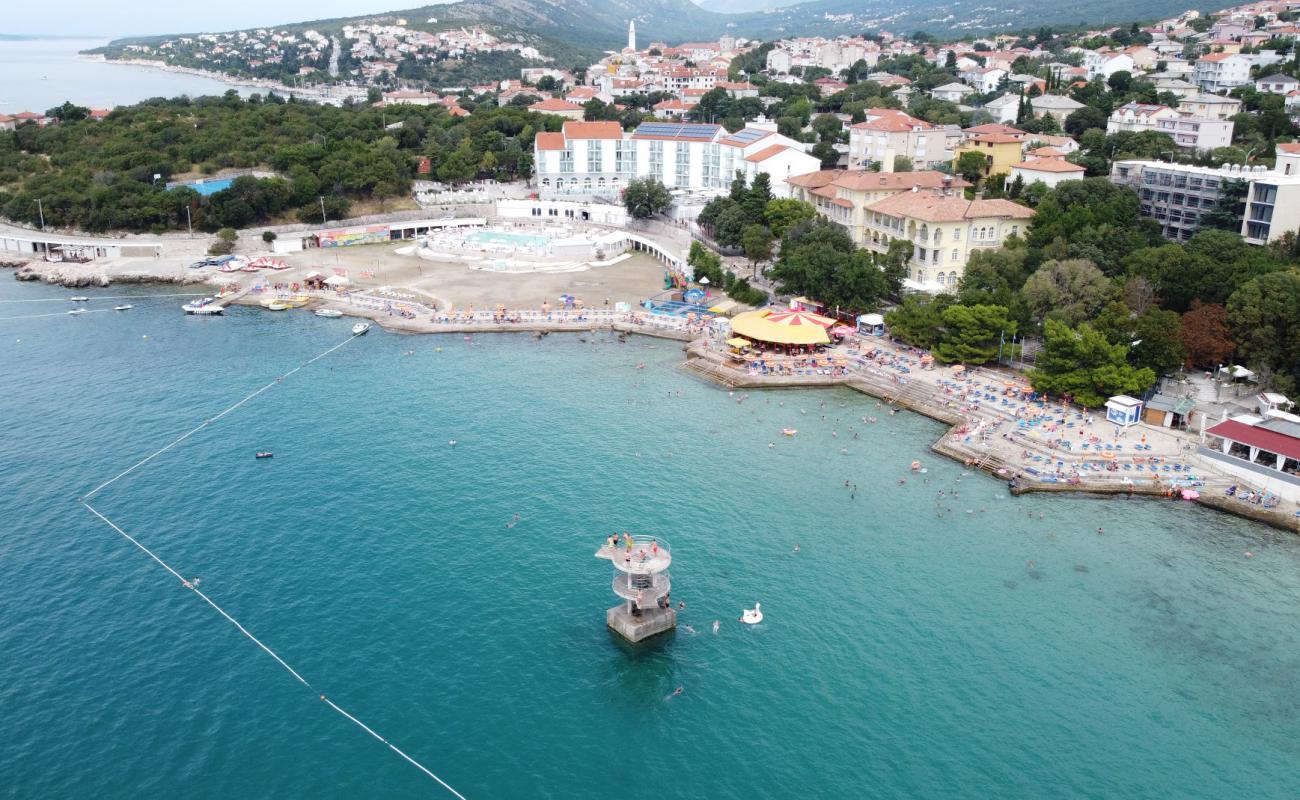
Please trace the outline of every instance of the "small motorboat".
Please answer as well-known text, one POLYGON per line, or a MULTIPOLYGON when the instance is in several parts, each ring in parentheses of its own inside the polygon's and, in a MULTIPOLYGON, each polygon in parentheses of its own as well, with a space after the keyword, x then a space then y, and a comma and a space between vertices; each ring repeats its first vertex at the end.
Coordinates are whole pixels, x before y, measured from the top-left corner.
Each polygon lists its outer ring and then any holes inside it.
POLYGON ((761 603, 756 602, 754 609, 747 609, 742 611, 741 621, 746 624, 757 624, 763 622, 763 615, 761 611, 761 603))
POLYGON ((279 311, 287 310, 291 307, 288 304, 280 302, 272 302, 265 305, 266 310, 279 311))
POLYGON ((116 311, 124 311, 132 309, 134 305, 128 304, 122 304, 124 305, 115 306, 114 309, 116 311))
POLYGON ((351 330, 354 336, 358 336, 367 333, 371 326, 369 323, 361 322, 354 325, 351 330))
POLYGON ((187 314, 196 315, 218 315, 224 312, 224 307, 214 301, 211 297, 192 301, 182 306, 182 308, 187 314))
POLYGON ((314 311, 315 316, 327 318, 338 318, 343 316, 342 312, 335 309, 322 308, 314 311))
POLYGON ((782 431, 783 435, 792 437, 798 434, 797 429, 789 428, 783 428, 782 431))
POLYGON ((87 313, 86 309, 74 309, 67 312, 68 315, 82 315, 87 313))
POLYGON ((257 452, 255 456, 258 459, 265 459, 273 457, 273 452, 267 451, 257 452))
POLYGON ((72 302, 89 302, 90 298, 85 296, 74 296, 68 299, 72 302))

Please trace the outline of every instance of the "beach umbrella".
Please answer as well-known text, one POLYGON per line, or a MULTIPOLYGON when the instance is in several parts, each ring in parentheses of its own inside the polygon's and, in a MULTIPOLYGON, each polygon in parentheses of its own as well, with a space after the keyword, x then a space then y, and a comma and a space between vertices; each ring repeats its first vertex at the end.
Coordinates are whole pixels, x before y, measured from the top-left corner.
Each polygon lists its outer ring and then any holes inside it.
POLYGON ((733 333, 755 341, 786 345, 804 345, 827 344, 830 340, 824 326, 802 319, 798 313, 792 314, 784 312, 773 313, 765 309, 740 314, 733 318, 731 325, 733 333))
POLYGON ((962 373, 966 369, 964 365, 958 364, 953 367, 953 373, 962 373))
POLYGON ((837 325, 831 329, 831 334, 838 336, 847 336, 856 332, 854 327, 842 325, 837 325))

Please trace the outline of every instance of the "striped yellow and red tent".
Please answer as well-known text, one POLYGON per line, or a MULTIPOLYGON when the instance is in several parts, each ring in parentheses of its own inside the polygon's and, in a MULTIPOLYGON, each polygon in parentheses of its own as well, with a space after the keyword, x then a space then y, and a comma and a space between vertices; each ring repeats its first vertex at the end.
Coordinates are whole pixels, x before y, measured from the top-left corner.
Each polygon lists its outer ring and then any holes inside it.
POLYGON ((836 324, 836 320, 807 311, 789 310, 771 312, 766 319, 770 322, 780 325, 790 325, 794 326, 805 325, 817 325, 823 328, 828 328, 836 324))
POLYGON ((804 345, 829 343, 830 339, 825 326, 812 320, 822 317, 804 312, 773 312, 764 309, 738 314, 732 321, 732 332, 753 341, 779 344, 804 345))

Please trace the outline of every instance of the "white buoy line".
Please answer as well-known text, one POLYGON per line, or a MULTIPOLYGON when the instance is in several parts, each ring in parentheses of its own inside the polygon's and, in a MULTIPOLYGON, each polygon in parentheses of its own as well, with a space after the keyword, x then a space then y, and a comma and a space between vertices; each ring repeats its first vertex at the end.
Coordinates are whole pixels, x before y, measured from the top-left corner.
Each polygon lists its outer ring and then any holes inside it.
POLYGON ((219 413, 209 418, 163 447, 151 453, 81 497, 79 501, 85 508, 181 582, 183 586, 206 603, 273 659, 298 682, 318 695, 319 699, 332 709, 403 758, 460 800, 467 799, 432 771, 323 694, 277 653, 258 638, 198 587, 198 582, 189 580, 134 537, 90 504, 91 497, 132 472, 151 461, 302 369, 332 353, 359 337, 352 335, 249 394, 219 413))
MULTIPOLYGON (((93 295, 88 299, 93 300, 110 300, 125 299, 144 300, 162 297, 180 297, 203 296, 204 293, 172 293, 108 296, 93 295)), ((65 296, 58 297, 13 299, 0 300, 0 304, 20 303, 71 302, 71 298, 65 296)))

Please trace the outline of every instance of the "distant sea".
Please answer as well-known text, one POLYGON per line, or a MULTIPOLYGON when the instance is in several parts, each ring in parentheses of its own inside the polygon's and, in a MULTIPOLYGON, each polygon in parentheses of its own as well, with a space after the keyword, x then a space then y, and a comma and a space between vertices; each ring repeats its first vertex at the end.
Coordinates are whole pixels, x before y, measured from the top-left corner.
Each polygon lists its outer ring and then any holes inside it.
POLYGON ((0 114, 13 114, 23 111, 43 112, 66 101, 89 107, 105 107, 131 104, 155 97, 219 95, 232 88, 246 96, 255 90, 250 87, 235 86, 216 80, 192 75, 172 73, 153 68, 100 62, 79 57, 78 52, 107 44, 108 39, 28 39, 24 40, 0 40, 0 114))
MULTIPOLYGON (((95 506, 203 589, 317 687, 471 798, 1054 800, 1142 798, 1292 800, 1300 796, 1300 537, 1177 501, 1009 495, 1005 486, 929 452, 942 426, 843 389, 730 393, 683 372, 680 343, 607 335, 395 335, 376 329, 296 373, 96 495, 95 506), (632 648, 605 630, 613 569, 592 556, 605 535, 628 529, 672 544, 673 599, 686 602, 677 632, 632 648), (767 619, 751 629, 736 618, 758 600, 767 619)), ((183 316, 178 299, 141 287, 77 290, 16 282, 0 271, 0 798, 450 798, 427 777, 327 707, 189 590, 79 505, 76 497, 348 335, 352 321, 234 307, 221 319, 183 316), (86 294, 88 315, 67 317, 72 294, 86 294)))

